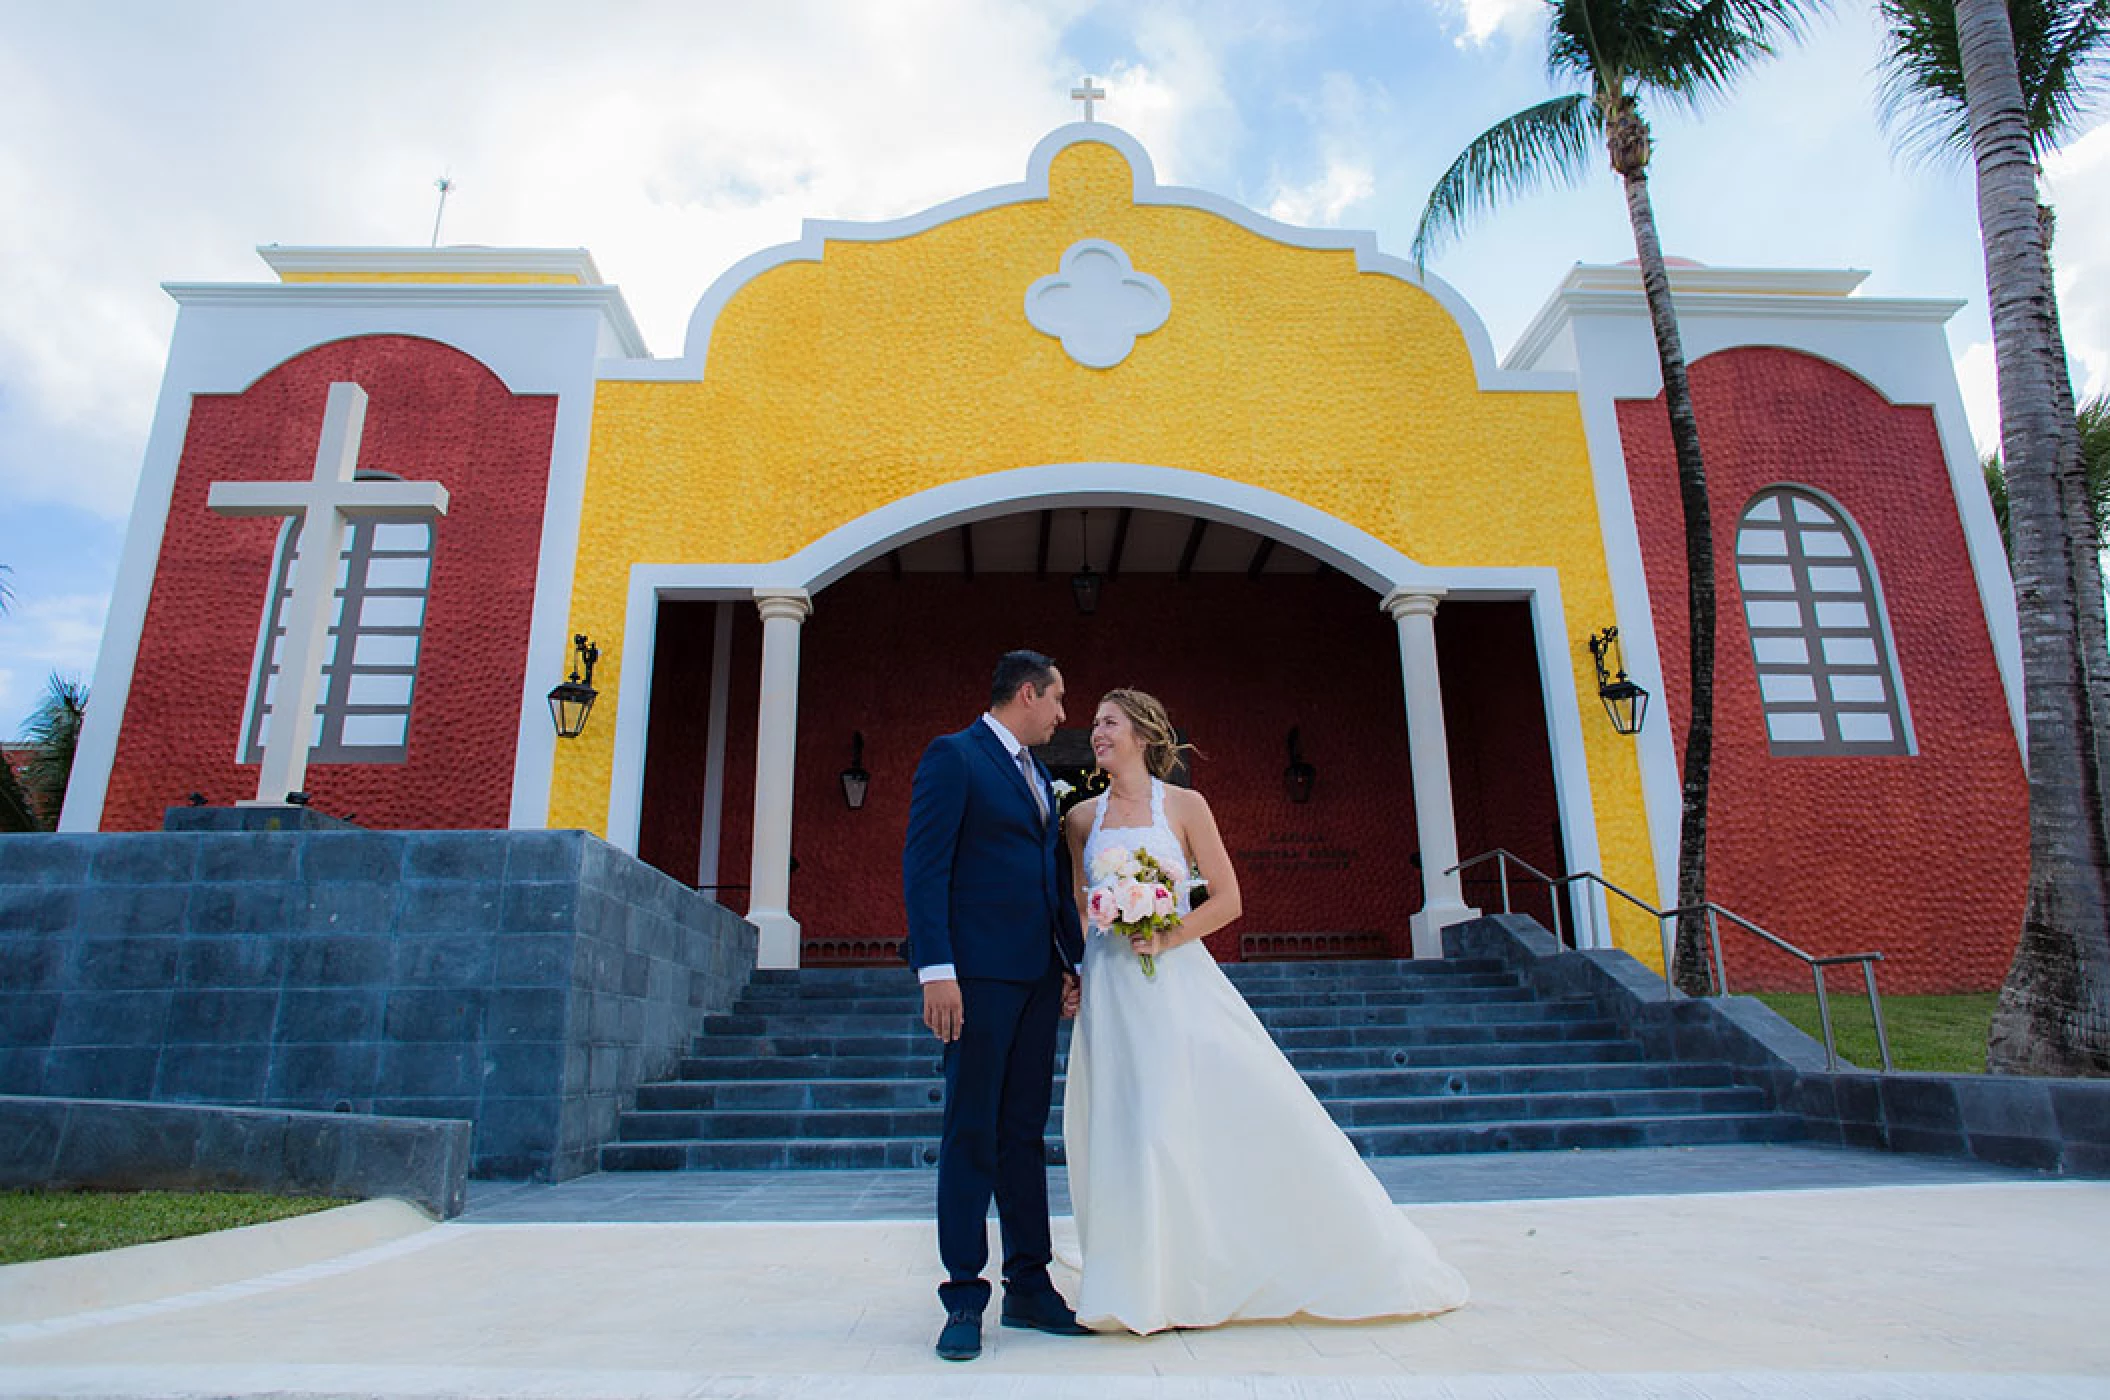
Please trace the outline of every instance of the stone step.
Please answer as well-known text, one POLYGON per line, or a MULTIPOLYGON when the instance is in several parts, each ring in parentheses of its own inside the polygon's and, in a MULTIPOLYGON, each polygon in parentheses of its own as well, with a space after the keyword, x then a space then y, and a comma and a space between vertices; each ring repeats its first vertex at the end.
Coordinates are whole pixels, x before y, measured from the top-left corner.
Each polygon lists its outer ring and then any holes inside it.
MULTIPOLYGON (((1448 1070, 1472 1066, 1561 1064, 1595 1065, 1642 1061, 1642 1050, 1636 1042, 1610 1037, 1592 1040, 1399 1046, 1391 1044, 1291 1050, 1287 1056, 1300 1073, 1397 1068, 1448 1070)), ((679 1062, 679 1081, 910 1078, 943 1073, 936 1043, 926 1041, 922 1047, 897 1053, 722 1056, 688 1057, 679 1062)))
MULTIPOLYGON (((1645 1061, 1602 1065, 1500 1065, 1451 1069, 1383 1069, 1305 1074, 1306 1082, 1321 1099, 1556 1093, 1596 1093, 1625 1090, 1727 1088, 1734 1080, 1727 1066, 1716 1063, 1677 1064, 1645 1061)), ((636 1104, 639 1111, 894 1109, 925 1107, 942 1103, 943 1077, 933 1073, 918 1077, 851 1079, 767 1079, 663 1082, 642 1087, 636 1104)), ((1056 1095, 1060 1102, 1061 1079, 1058 1075, 1056 1095)))
MULTIPOLYGON (((1348 1136, 1365 1156, 1405 1156, 1498 1151, 1681 1146, 1794 1141, 1803 1137, 1803 1122, 1792 1115, 1772 1112, 1625 1118, 1588 1118, 1351 1130, 1348 1136)), ((839 1139, 635 1142, 614 1143, 602 1148, 602 1169, 645 1171, 756 1169, 873 1169, 935 1166, 937 1152, 936 1138, 862 1138, 839 1139)), ((1049 1162, 1063 1163, 1062 1143, 1057 1137, 1047 1144, 1049 1162)))
MULTIPOLYGON (((1448 1019, 1426 1023, 1271 1027, 1272 1036, 1285 1051, 1382 1045, 1398 1047, 1609 1039, 1617 1035, 1614 1022, 1560 1014, 1538 1015, 1540 1008, 1528 1007, 1503 1020, 1483 1022, 1448 1019)), ((697 1037, 690 1048, 690 1058, 814 1058, 830 1056, 877 1056, 910 1054, 934 1043, 926 1030, 912 1022, 889 1032, 870 1030, 858 1033, 823 1028, 812 1031, 780 1030, 746 1033, 716 1032, 697 1037)))
MULTIPOLYGON (((1450 1096, 1328 1100, 1324 1106, 1344 1131, 1486 1121, 1537 1121, 1546 1119, 1696 1116, 1762 1112, 1766 1107, 1765 1095, 1754 1088, 1641 1090, 1577 1094, 1450 1096)), ((637 1111, 622 1116, 621 1141, 812 1139, 871 1137, 935 1137, 942 1127, 942 1108, 927 1105, 913 1108, 855 1108, 820 1110, 686 1111, 637 1111)), ((1050 1134, 1060 1133, 1063 1115, 1058 1101, 1050 1120, 1050 1134)))
MULTIPOLYGON (((1497 1003, 1527 1003, 1536 999, 1533 991, 1513 980, 1475 979, 1469 984, 1455 986, 1386 988, 1370 990, 1241 990, 1242 997, 1253 1009, 1395 1007, 1497 1003)), ((906 990, 890 995, 815 998, 743 995, 733 1006, 730 1014, 778 1018, 817 1015, 893 1015, 913 1018, 921 1014, 921 993, 906 990)))
MULTIPOLYGON (((1397 960, 1344 960, 1315 963, 1224 963, 1225 974, 1243 990, 1254 984, 1266 984, 1263 990, 1283 990, 1303 983, 1339 987, 1446 984, 1455 979, 1491 978, 1511 982, 1515 976, 1497 959, 1397 960)), ((814 998, 889 995, 913 984, 913 974, 905 963, 899 967, 853 968, 765 969, 751 975, 749 993, 758 996, 814 998)))
MULTIPOLYGON (((1595 1004, 1585 999, 1554 1001, 1510 1000, 1482 1003, 1385 1006, 1308 1007, 1258 1007, 1255 1012, 1270 1032, 1335 1027, 1512 1024, 1591 1019, 1599 1016, 1595 1004)), ((774 1016, 737 1012, 706 1017, 703 1037, 835 1038, 852 1040, 891 1035, 919 1038, 929 1034, 920 1021, 920 1009, 894 1008, 882 1013, 818 1014, 808 1011, 774 1016)))

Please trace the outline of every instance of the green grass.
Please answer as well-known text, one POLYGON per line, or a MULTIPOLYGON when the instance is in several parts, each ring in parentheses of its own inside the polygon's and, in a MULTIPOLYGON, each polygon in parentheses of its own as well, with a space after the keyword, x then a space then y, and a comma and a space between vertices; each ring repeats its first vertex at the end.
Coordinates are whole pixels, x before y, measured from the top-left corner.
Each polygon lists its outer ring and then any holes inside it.
POLYGON ((119 1193, 17 1191, 0 1193, 0 1265, 81 1254, 283 1219, 346 1204, 334 1199, 222 1193, 119 1193))
MULTIPOLYGON (((1896 1069, 1948 1073, 1984 1073, 1986 1066, 1986 1040, 1998 993, 1882 997, 1884 1021, 1896 1069)), ((1836 1041, 1841 1058, 1863 1068, 1880 1068, 1881 1061, 1865 996, 1834 993, 1829 998, 1836 1041)), ((1816 1040, 1823 1040, 1814 993, 1765 993, 1758 998, 1816 1040)))

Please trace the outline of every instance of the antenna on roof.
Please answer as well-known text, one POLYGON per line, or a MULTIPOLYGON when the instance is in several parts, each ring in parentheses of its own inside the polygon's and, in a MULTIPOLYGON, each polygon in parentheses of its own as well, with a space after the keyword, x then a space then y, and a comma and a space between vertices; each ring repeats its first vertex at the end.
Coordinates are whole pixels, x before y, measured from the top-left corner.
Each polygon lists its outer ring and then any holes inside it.
POLYGON ((441 223, 448 194, 456 187, 456 182, 448 175, 444 175, 433 182, 439 193, 438 208, 436 212, 431 241, 431 246, 437 247, 441 223))

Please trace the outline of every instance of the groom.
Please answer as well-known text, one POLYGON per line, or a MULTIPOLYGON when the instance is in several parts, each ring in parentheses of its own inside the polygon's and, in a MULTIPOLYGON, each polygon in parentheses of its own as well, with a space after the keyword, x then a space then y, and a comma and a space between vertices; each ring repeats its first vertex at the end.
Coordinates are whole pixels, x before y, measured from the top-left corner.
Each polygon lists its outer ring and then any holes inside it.
POLYGON ((923 987, 923 1021, 944 1044, 946 1094, 937 1181, 939 1250, 948 1277, 938 1292, 947 1317, 936 1348, 939 1357, 960 1362, 980 1355, 982 1316, 992 1289, 981 1276, 988 1257, 987 1213, 994 1195, 1004 1240, 1002 1324, 1064 1335, 1087 1334, 1049 1279, 1050 1241, 1045 1154, 1058 1019, 1074 1013, 1081 938, 1055 796, 1030 747, 1048 742, 1064 717, 1062 677, 1048 656, 1016 650, 998 660, 987 711, 964 730, 931 741, 914 778, 903 865, 909 934, 907 952, 923 987))

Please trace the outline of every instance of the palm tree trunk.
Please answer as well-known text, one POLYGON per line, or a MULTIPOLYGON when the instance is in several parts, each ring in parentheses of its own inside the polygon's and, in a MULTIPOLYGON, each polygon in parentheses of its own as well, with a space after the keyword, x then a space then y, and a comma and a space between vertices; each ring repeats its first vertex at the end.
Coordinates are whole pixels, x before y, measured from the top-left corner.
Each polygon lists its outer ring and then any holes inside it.
POLYGON ((2105 733, 2089 674, 2110 675, 2110 640, 2082 634, 2090 607, 2079 596, 2090 574, 2099 597, 2100 565, 2077 561, 2063 479, 2069 451, 2078 460, 2078 436, 2068 387, 2062 414, 2053 291, 2039 218, 2035 167, 2005 0, 1956 0, 1959 45, 1969 110, 1995 347, 2024 673, 2029 758, 2031 866, 2023 929, 1989 1034, 1988 1067, 1999 1073, 2110 1074, 2110 830, 2105 827, 2105 733))
MULTIPOLYGON (((1712 745, 1716 619, 1715 554, 1705 469, 1682 345, 1647 186, 1645 134, 1640 141, 1641 163, 1632 161, 1633 135, 1615 132, 1612 138, 1614 167, 1623 179, 1645 297, 1657 347, 1677 469, 1684 526, 1687 593, 1690 715, 1684 744, 1678 883, 1678 906, 1691 910, 1707 901, 1707 821, 1712 745)), ((1705 916, 1691 912, 1679 918, 1674 948, 1674 974, 1678 988, 1692 995, 1705 995, 1710 985, 1704 940, 1705 916)))

